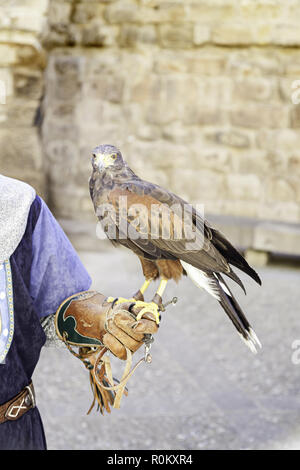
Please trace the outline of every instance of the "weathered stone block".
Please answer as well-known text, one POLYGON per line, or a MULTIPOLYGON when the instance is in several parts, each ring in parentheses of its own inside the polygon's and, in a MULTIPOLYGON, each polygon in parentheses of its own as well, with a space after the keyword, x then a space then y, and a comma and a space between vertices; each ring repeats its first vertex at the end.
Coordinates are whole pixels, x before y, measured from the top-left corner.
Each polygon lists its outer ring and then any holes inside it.
POLYGON ((13 81, 13 76, 12 72, 10 68, 0 68, 0 104, 4 104, 6 103, 8 98, 10 98, 13 94, 14 90, 13 81))
POLYGON ((52 99, 61 99, 66 100, 75 99, 76 93, 81 89, 83 78, 82 72, 83 68, 83 57, 69 56, 65 54, 61 56, 52 56, 49 62, 47 71, 48 79, 48 92, 52 99))
POLYGON ((290 75, 294 77, 294 79, 297 79, 300 75, 300 61, 299 52, 300 51, 296 50, 298 53, 292 55, 292 56, 285 65, 285 69, 284 72, 286 75, 290 75))
POLYGON ((232 22, 228 23, 219 24, 212 28, 211 34, 212 42, 219 45, 249 45, 255 43, 255 37, 251 28, 251 24, 233 24, 232 22))
POLYGON ((297 129, 286 129, 263 129, 258 131, 256 135, 256 145, 261 148, 266 149, 272 152, 277 150, 286 153, 294 152, 298 145, 300 137, 300 131, 297 129))
POLYGON ((221 148, 222 147, 193 146, 192 157, 191 162, 189 162, 189 166, 193 166, 197 170, 202 172, 203 169, 207 169, 216 173, 219 174, 225 175, 229 167, 230 160, 230 154, 227 149, 221 148))
POLYGON ((186 10, 185 16, 187 21, 199 21, 199 19, 207 24, 218 24, 224 21, 237 21, 237 16, 236 16, 240 9, 232 0, 226 0, 220 1, 216 0, 203 0, 199 1, 183 2, 188 3, 188 7, 186 10))
POLYGON ((253 174, 230 174, 226 176, 228 198, 238 200, 259 200, 262 195, 262 185, 258 176, 253 174))
POLYGON ((0 154, 1 168, 6 171, 13 171, 14 168, 22 168, 22 170, 42 170, 43 165, 42 150, 38 134, 36 129, 20 128, 15 127, 11 129, 0 129, 0 146, 1 150, 0 154))
POLYGON ((255 44, 259 45, 259 46, 272 44, 273 25, 264 23, 263 24, 257 23, 256 22, 253 26, 253 33, 255 40, 255 44))
POLYGON ((119 1, 110 5, 106 9, 104 14, 104 18, 110 23, 124 23, 137 22, 139 18, 139 9, 135 2, 130 2, 126 1, 119 1))
MULTIPOLYGON (((49 51, 54 48, 56 47, 65 46, 69 44, 71 42, 69 41, 70 37, 69 36, 71 28, 73 29, 72 24, 68 29, 64 28, 64 31, 54 31, 56 30, 52 29, 49 31, 44 32, 42 36, 42 43, 44 48, 49 51)), ((74 39, 74 34, 71 34, 72 40, 72 41, 73 46, 76 41, 74 39)), ((76 42, 80 42, 82 41, 78 41, 76 42)))
POLYGON ((48 16, 49 20, 49 24, 55 26, 58 24, 66 24, 70 21, 70 17, 71 11, 72 6, 70 2, 67 2, 55 0, 55 1, 51 0, 49 6, 48 16))
MULTIPOLYGON (((119 28, 114 26, 110 26, 105 24, 100 23, 91 23, 83 28, 81 41, 84 46, 112 46, 117 44, 117 40, 119 33, 119 28)), ((77 42, 81 39, 77 39, 76 43, 77 42)))
POLYGON ((146 111, 146 118, 149 123, 161 125, 168 124, 172 121, 182 117, 182 89, 183 83, 175 77, 168 77, 163 75, 154 78, 151 83, 148 98, 148 105, 146 111), (169 104, 172 103, 172 106, 169 104))
POLYGON ((160 43, 162 47, 169 48, 190 48, 193 46, 194 36, 194 29, 192 23, 176 24, 164 24, 159 26, 159 31, 160 43))
MULTIPOLYGON (((297 187, 299 187, 300 169, 300 151, 299 153, 296 146, 292 153, 288 158, 287 161, 287 171, 288 175, 292 175, 296 178, 297 182, 297 187)), ((299 200, 299 195, 298 193, 297 199, 299 200)))
POLYGON ((249 133, 239 130, 230 129, 228 130, 211 130, 211 129, 205 132, 205 139, 213 141, 219 144, 224 145, 231 147, 242 148, 248 148, 250 145, 250 140, 249 133))
POLYGON ((0 44, 0 65, 3 67, 9 67, 15 65, 19 62, 18 57, 18 49, 16 46, 12 45, 0 44))
POLYGON ((3 119, 2 124, 3 126, 8 127, 12 129, 16 127, 18 128, 27 127, 31 128, 34 124, 36 113, 39 102, 33 100, 16 99, 9 103, 5 104, 5 119, 3 119))
POLYGON ((7 28, 12 30, 29 31, 36 33, 40 32, 46 24, 46 19, 43 15, 43 1, 40 6, 36 1, 34 7, 30 7, 30 5, 23 2, 23 5, 17 5, 11 4, 10 8, 8 8, 1 6, 0 11, 0 15, 2 19, 0 24, 3 28, 7 28))
POLYGON ((186 73, 188 70, 187 63, 190 59, 190 61, 194 61, 194 52, 186 60, 186 51, 161 50, 159 54, 155 55, 153 58, 154 62, 153 69, 154 72, 159 74, 186 73))
POLYGON ((266 0, 257 0, 254 2, 250 1, 240 2, 236 5, 236 12, 244 19, 252 22, 257 23, 263 18, 268 18, 271 22, 279 20, 284 16, 285 18, 288 14, 289 8, 289 2, 283 2, 280 0, 274 0, 270 1, 266 0))
POLYGON ((63 186, 59 184, 52 184, 50 188, 51 203, 51 209, 54 211, 57 218, 61 217, 69 219, 74 219, 80 212, 82 194, 77 191, 74 194, 74 186, 72 181, 69 182, 71 183, 68 187, 65 183, 63 186))
POLYGON ((203 24, 198 24, 194 26, 194 45, 198 46, 209 42, 210 40, 211 33, 210 29, 207 25, 203 24))
POLYGON ((72 20, 74 23, 78 23, 82 24, 89 23, 94 20, 96 19, 98 21, 103 17, 104 11, 105 6, 98 3, 100 2, 95 2, 91 3, 80 3, 76 4, 74 12, 72 16, 72 20))
POLYGON ((138 10, 138 21, 142 23, 150 23, 154 24, 165 23, 174 23, 185 22, 187 19, 188 11, 190 7, 189 5, 187 9, 183 1, 163 1, 151 2, 143 0, 140 4, 138 10))
POLYGON ((149 101, 149 97, 151 93, 153 93, 156 88, 156 77, 152 74, 147 75, 149 76, 145 75, 139 78, 139 80, 135 79, 132 83, 128 83, 126 97, 126 102, 139 102, 141 103, 149 101))
POLYGON ((155 44, 157 41, 157 35, 155 27, 152 25, 146 25, 142 26, 132 25, 128 24, 121 27, 120 38, 120 45, 123 47, 131 47, 135 46, 140 43, 143 44, 155 44))
POLYGON ((288 108, 278 104, 271 105, 271 104, 250 103, 245 106, 235 106, 235 108, 230 111, 230 115, 231 123, 236 126, 251 128, 259 128, 263 127, 270 128, 283 128, 288 127, 289 117, 288 108))
POLYGON ((185 168, 178 169, 174 168, 171 173, 170 182, 172 190, 189 202, 196 200, 199 204, 203 204, 205 205, 206 201, 218 199, 224 197, 225 193, 224 192, 225 187, 224 182, 224 176, 213 171, 203 170, 196 172, 192 169, 185 168))
POLYGON ((29 99, 39 99, 42 95, 44 82, 42 73, 38 70, 32 70, 28 68, 15 68, 13 76, 15 93, 17 97, 22 97, 29 99))
POLYGON ((113 76, 113 77, 108 74, 103 74, 98 77, 93 78, 89 82, 84 85, 84 91, 87 98, 93 98, 106 100, 115 103, 119 103, 122 101, 124 86, 124 78, 121 76, 113 76))
POLYGON ((300 46, 300 32, 299 25, 295 23, 291 23, 289 24, 281 24, 274 26, 272 41, 273 44, 284 46, 300 46))
POLYGON ((237 150, 231 150, 230 155, 230 162, 229 167, 233 172, 241 174, 254 174, 260 177, 264 178, 269 175, 273 168, 272 158, 269 158, 269 155, 266 150, 259 149, 255 148, 251 148, 246 150, 241 151, 241 149, 237 150))
POLYGON ((166 139, 176 143, 191 143, 192 139, 192 135, 191 130, 178 121, 174 121, 162 129, 162 136, 166 139))
POLYGON ((266 182, 264 189, 265 193, 265 200, 269 202, 273 201, 287 202, 296 200, 296 193, 292 185, 286 180, 282 178, 276 177, 278 178, 269 178, 266 182))
POLYGON ((185 64, 187 71, 193 74, 217 77, 226 75, 226 66, 228 58, 228 54, 224 53, 224 51, 216 50, 203 50, 201 47, 201 50, 193 50, 191 54, 189 50, 180 60, 180 64, 181 63, 185 64))
POLYGON ((266 101, 270 102, 271 99, 278 99, 277 84, 275 80, 270 78, 260 77, 254 77, 248 78, 239 78, 234 81, 233 94, 233 99, 236 100, 262 101, 266 101))
POLYGON ((161 138, 161 130, 159 126, 151 125, 144 125, 142 124, 137 128, 136 133, 138 138, 144 140, 148 141, 152 141, 157 140, 161 138))
POLYGON ((221 125, 226 124, 227 118, 227 111, 220 107, 216 107, 212 106, 211 107, 205 106, 201 106, 196 103, 192 104, 186 104, 184 107, 184 111, 181 117, 185 125, 197 125, 201 126, 216 125, 221 125))
POLYGON ((128 162, 133 165, 133 166, 139 174, 147 173, 149 169, 163 169, 167 177, 169 174, 171 169, 177 167, 185 167, 186 165, 185 161, 186 155, 186 147, 179 145, 175 145, 174 143, 163 140, 158 140, 154 142, 140 141, 135 141, 131 142, 128 151, 124 153, 128 162))
POLYGON ((229 55, 227 65, 227 72, 235 76, 249 76, 270 75, 275 76, 283 73, 284 69, 283 65, 280 61, 276 54, 272 54, 268 51, 262 53, 261 48, 251 49, 233 50, 229 55))
POLYGON ((300 105, 293 105, 291 108, 290 112, 291 120, 291 127, 294 128, 300 128, 300 105))

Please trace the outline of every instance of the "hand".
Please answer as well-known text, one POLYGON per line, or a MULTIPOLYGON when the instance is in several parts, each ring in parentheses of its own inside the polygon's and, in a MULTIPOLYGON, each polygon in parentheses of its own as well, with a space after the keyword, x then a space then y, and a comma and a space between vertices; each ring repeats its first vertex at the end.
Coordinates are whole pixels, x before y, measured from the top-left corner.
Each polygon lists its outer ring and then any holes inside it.
POLYGON ((123 360, 127 358, 128 349, 133 353, 144 344, 145 334, 153 334, 157 332, 158 328, 153 314, 147 310, 148 304, 144 302, 142 307, 129 302, 119 303, 113 301, 96 291, 85 291, 73 295, 62 302, 55 315, 55 324, 58 337, 63 341, 74 356, 80 359, 88 370, 94 398, 93 402, 88 412, 89 413, 96 402, 102 414, 105 408, 109 413, 111 405, 119 409, 121 397, 125 391, 125 385, 137 367, 144 360, 140 360, 129 372, 131 365, 131 358, 129 354, 121 381, 118 385, 114 384, 109 357, 105 356, 106 349, 110 351, 117 357, 123 360), (137 321, 135 317, 143 308, 143 317, 137 321), (78 352, 74 351, 74 346, 78 348, 78 352))
MULTIPOLYGON (((108 298, 96 291, 86 291, 74 295, 63 302, 56 313, 56 328, 58 336, 64 341, 67 339, 67 343, 80 347, 89 347, 93 346, 98 347, 99 341, 115 355, 121 359, 126 359, 126 346, 130 351, 134 352, 143 344, 144 334, 152 334, 156 333, 158 328, 154 317, 151 313, 145 312, 140 320, 136 321, 135 317, 140 311, 142 307, 132 306, 133 302, 119 303, 115 303, 111 309, 112 302, 107 300, 108 298), (95 342, 93 345, 93 338, 95 342)), ((147 308, 147 303, 143 308, 147 308)))
MULTIPOLYGON (((107 332, 103 335, 102 342, 114 355, 120 359, 125 360, 127 356, 125 346, 132 352, 137 351, 144 343, 144 334, 153 334, 157 332, 158 328, 154 317, 151 313, 145 314, 141 320, 136 321, 128 310, 128 309, 132 303, 124 303, 115 305, 112 310, 106 323, 105 328, 107 332)), ((142 309, 133 307, 131 310, 135 315, 142 309)))

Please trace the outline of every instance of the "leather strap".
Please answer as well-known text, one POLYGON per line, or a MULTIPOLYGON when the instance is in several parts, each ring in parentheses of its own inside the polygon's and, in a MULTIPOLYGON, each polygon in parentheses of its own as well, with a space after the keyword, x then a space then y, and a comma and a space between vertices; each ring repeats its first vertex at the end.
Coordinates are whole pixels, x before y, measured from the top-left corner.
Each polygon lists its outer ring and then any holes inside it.
POLYGON ((14 421, 18 419, 23 416, 26 412, 35 407, 35 395, 34 388, 32 382, 27 386, 17 395, 5 403, 0 406, 0 424, 1 424, 7 421, 14 421))
POLYGON ((107 376, 110 386, 105 386, 98 380, 96 372, 98 365, 100 361, 99 356, 96 361, 93 369, 94 375, 99 387, 105 390, 110 391, 116 391, 116 394, 113 405, 114 408, 120 408, 121 399, 124 393, 127 382, 141 363, 145 362, 145 358, 140 359, 130 371, 132 364, 132 354, 130 350, 125 346, 126 351, 127 355, 125 367, 122 378, 118 384, 114 386, 114 381, 112 376, 110 360, 108 356, 103 356, 101 360, 105 365, 106 376, 107 376))

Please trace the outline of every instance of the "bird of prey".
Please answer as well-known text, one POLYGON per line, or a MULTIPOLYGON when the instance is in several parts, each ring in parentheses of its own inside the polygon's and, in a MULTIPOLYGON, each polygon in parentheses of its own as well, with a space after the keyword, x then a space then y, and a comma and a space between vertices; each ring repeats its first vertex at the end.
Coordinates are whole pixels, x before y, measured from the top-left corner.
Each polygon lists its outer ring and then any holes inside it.
MULTIPOLYGON (((130 300, 136 301, 137 306, 143 307, 139 313, 138 320, 150 307, 158 324, 160 320, 159 312, 162 308, 162 296, 169 279, 179 281, 182 275, 188 275, 197 287, 204 289, 217 300, 232 322, 240 335, 252 352, 257 352, 257 346, 261 347, 260 343, 224 278, 225 275, 238 283, 245 292, 244 284, 233 270, 232 265, 248 275, 261 286, 261 281, 257 273, 252 269, 244 258, 222 234, 208 223, 197 209, 173 193, 157 185, 141 179, 133 172, 122 156, 121 152, 114 145, 99 145, 92 151, 92 173, 89 183, 90 193, 96 214, 105 233, 114 245, 120 244, 130 249, 139 257, 145 279, 144 284, 130 300), (144 294, 151 281, 160 278, 160 284, 152 301, 146 304, 144 300, 144 294)), ((118 298, 119 303, 130 299, 118 298)))

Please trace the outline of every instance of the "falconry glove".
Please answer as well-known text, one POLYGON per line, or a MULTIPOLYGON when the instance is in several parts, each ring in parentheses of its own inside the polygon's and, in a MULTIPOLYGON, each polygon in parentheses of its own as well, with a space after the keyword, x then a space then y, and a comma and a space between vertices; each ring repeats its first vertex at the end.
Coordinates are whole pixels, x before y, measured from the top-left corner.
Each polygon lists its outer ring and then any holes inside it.
POLYGON ((111 302, 103 295, 95 291, 85 291, 73 295, 62 302, 55 315, 55 326, 58 337, 64 342, 71 353, 82 361, 85 366, 89 371, 90 381, 94 398, 88 413, 92 410, 96 402, 101 413, 105 410, 110 412, 110 404, 115 408, 119 408, 123 394, 127 395, 126 383, 140 364, 145 361, 150 362, 149 345, 153 341, 152 334, 156 332, 158 327, 152 314, 145 313, 142 319, 137 322, 136 317, 140 309, 135 307, 134 302, 120 304, 115 301, 111 302), (113 377, 108 352, 121 359, 126 361, 124 372, 120 381, 113 377), (146 347, 145 356, 132 369, 132 354, 140 348, 144 343, 146 347))

